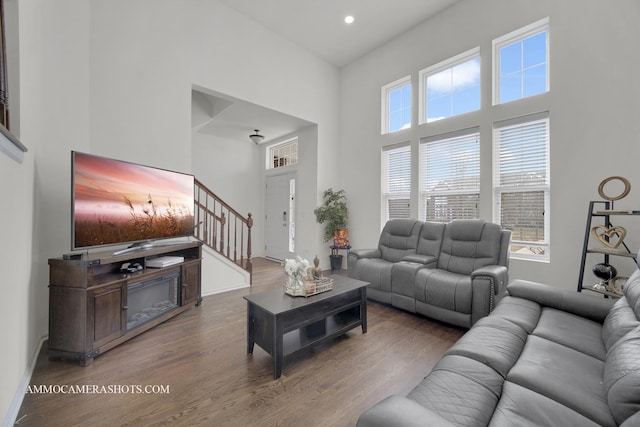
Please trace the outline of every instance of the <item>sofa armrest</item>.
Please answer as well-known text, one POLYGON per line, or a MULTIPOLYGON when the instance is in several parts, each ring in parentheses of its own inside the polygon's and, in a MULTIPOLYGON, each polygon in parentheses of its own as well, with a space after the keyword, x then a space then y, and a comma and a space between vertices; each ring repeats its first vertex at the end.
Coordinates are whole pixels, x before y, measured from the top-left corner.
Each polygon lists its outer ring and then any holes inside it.
POLYGON ((378 249, 354 249, 350 250, 349 255, 352 255, 359 259, 364 258, 380 258, 382 254, 380 250, 378 249))
POLYGON ((506 287, 509 295, 526 299, 536 302, 540 305, 557 309, 571 313, 603 324, 603 322, 615 302, 614 299, 608 298, 608 299, 565 289, 556 288, 551 286, 539 283, 522 280, 515 280, 506 287))
POLYGON ((434 266, 437 262, 437 258, 433 256, 429 255, 411 254, 406 256, 401 260, 405 261, 422 264, 425 266, 430 267, 434 266))
POLYGON ((431 426, 454 427, 454 424, 450 422, 436 413, 405 397, 393 395, 380 402, 361 414, 357 422, 357 427, 416 427, 431 426))
POLYGON ((508 271, 507 267, 499 265, 492 265, 479 268, 475 270, 471 273, 471 277, 472 281, 477 278, 483 277, 487 277, 494 282, 494 294, 497 295, 503 292, 507 286, 508 278, 508 271))
POLYGON ((479 319, 486 316, 491 312, 506 293, 505 289, 508 282, 508 269, 504 266, 494 265, 479 268, 470 273, 472 298, 471 303, 471 325, 475 324, 479 319))

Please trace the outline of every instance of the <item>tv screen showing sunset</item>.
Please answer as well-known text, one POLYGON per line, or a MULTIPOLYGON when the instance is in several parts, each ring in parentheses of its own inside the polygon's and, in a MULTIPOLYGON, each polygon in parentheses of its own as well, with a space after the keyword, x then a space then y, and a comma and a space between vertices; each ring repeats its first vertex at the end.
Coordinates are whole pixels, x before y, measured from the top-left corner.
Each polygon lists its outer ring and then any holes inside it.
POLYGON ((73 227, 74 235, 72 244, 74 248, 158 239, 192 234, 194 226, 194 202, 193 198, 194 178, 190 175, 81 153, 73 152, 73 227))

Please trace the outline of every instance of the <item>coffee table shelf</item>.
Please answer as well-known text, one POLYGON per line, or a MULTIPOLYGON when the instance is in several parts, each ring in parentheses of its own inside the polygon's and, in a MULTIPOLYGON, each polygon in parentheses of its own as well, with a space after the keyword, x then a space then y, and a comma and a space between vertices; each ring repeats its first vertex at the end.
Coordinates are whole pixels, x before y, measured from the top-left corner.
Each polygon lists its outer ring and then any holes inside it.
POLYGON ((272 290, 244 296, 247 301, 247 353, 251 356, 255 343, 274 358, 274 379, 280 378, 284 363, 296 354, 312 346, 332 339, 360 326, 365 334, 367 330, 366 303, 366 288, 368 283, 342 276, 332 276, 335 282, 333 290, 306 298, 298 298, 287 295, 281 290, 272 290))
POLYGON ((362 325, 362 321, 359 312, 359 305, 354 305, 353 309, 337 313, 287 332, 283 335, 283 352, 285 359, 304 349, 311 347, 322 342, 342 335, 350 330, 362 325))

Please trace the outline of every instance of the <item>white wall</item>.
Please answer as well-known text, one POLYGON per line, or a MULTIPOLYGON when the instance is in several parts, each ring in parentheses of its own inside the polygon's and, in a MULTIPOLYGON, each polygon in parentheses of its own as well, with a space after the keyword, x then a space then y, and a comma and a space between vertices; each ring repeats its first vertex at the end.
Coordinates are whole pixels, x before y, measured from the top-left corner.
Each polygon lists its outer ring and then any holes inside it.
MULTIPOLYGON (((341 179, 350 196, 351 224, 351 239, 355 247, 375 247, 380 229, 380 153, 383 146, 406 141, 412 144, 415 168, 413 182, 414 214, 417 218, 417 151, 420 138, 459 128, 481 126, 481 217, 492 220, 491 179, 491 128, 494 121, 529 113, 550 110, 551 125, 551 263, 542 263, 512 260, 510 277, 541 281, 572 289, 576 287, 588 202, 598 198, 597 187, 602 179, 614 175, 626 176, 635 188, 629 197, 617 203, 616 208, 640 209, 640 168, 636 165, 640 148, 640 82, 634 75, 640 66, 640 57, 634 53, 639 35, 640 2, 629 0, 607 3, 595 0, 532 1, 522 0, 486 0, 461 2, 343 69, 341 77, 341 179), (550 16, 551 64, 551 89, 549 93, 506 106, 491 107, 491 40, 540 19, 550 16), (480 46, 482 65, 482 111, 417 127, 418 71, 476 46, 480 46), (413 128, 390 135, 380 135, 380 87, 406 75, 412 75, 414 108, 413 128), (357 167, 362 164, 373 165, 369 168, 357 167)), ((640 219, 636 218, 627 239, 634 249, 640 245, 640 219)), ((633 263, 623 259, 620 267, 632 268, 633 263)))
POLYGON ((263 193, 261 184, 262 180, 261 148, 256 146, 248 139, 242 143, 215 137, 206 134, 194 132, 192 140, 192 173, 213 192, 245 217, 250 213, 254 219, 254 229, 252 233, 254 256, 261 256, 255 251, 261 247, 260 233, 255 232, 255 228, 262 228, 262 201, 263 193))
POLYGON ((245 270, 230 261, 207 246, 202 247, 203 256, 201 270, 201 276, 203 279, 201 285, 201 293, 203 297, 206 296, 250 286, 250 274, 245 270))
MULTIPOLYGON (((108 1, 94 0, 91 9, 91 152, 212 177, 202 181, 241 212, 253 212, 258 237, 262 217, 255 207, 255 200, 263 201, 261 189, 253 186, 257 167, 249 145, 243 148, 199 134, 191 135, 191 90, 193 85, 319 124, 318 145, 336 146, 338 130, 338 72, 335 68, 216 1, 191 1, 177 2, 168 0, 108 1), (217 187, 215 182, 225 176, 228 185, 217 187)), ((305 168, 301 172, 315 176, 303 191, 316 199, 305 210, 314 208, 321 191, 316 181, 333 182, 337 179, 337 164, 330 164, 320 170, 305 168)), ((312 239, 305 250, 312 254, 322 248, 312 239)), ((321 161, 317 153, 313 161, 321 161)))
POLYGON ((21 166, 4 157, 0 158, 0 189, 3 205, 1 222, 5 227, 2 233, 2 269, 9 275, 3 282, 4 301, 0 314, 0 320, 7 326, 2 338, 7 350, 0 355, 1 374, 0 405, 5 424, 11 424, 20 405, 22 388, 26 386, 36 352, 47 333, 48 317, 48 270, 47 259, 69 249, 69 206, 70 148, 86 146, 89 137, 88 46, 89 6, 84 0, 64 0, 53 3, 45 0, 18 1, 10 0, 5 3, 11 28, 8 45, 19 50, 11 54, 10 59, 18 59, 18 66, 10 64, 9 75, 13 109, 19 121, 13 130, 29 149, 21 166), (20 94, 14 105, 12 97, 20 94))
MULTIPOLYGON (((0 352, 1 381, 4 386, 0 388, 0 408, 4 425, 9 425, 13 422, 12 418, 20 404, 20 399, 14 401, 16 390, 28 381, 29 364, 36 346, 33 325, 34 321, 28 309, 31 305, 31 297, 36 286, 32 279, 31 269, 33 241, 33 190, 34 164, 32 154, 27 152, 23 163, 19 164, 0 152, 0 193, 2 197, 4 209, 0 209, 0 223, 5 225, 2 234, 3 245, 0 245, 0 267, 7 275, 0 286, 5 296, 0 303, 0 320, 11 327, 2 328, 0 338, 11 351, 0 352)), ((9 82, 10 106, 19 97, 19 79, 15 78, 20 69, 19 65, 20 59, 17 40, 19 28, 18 21, 18 5, 16 1, 6 1, 5 5, 5 21, 7 25, 7 55, 9 64, 8 73, 14 77, 9 82)), ((19 118, 19 104, 16 111, 12 111, 12 131, 16 136, 20 137, 19 118)))
MULTIPOLYGON (((0 410, 9 424, 19 404, 15 402, 36 349, 48 330, 48 259, 68 252, 70 245, 70 150, 78 150, 191 173, 191 91, 194 84, 320 124, 319 143, 336 144, 338 128, 338 70, 216 1, 186 0, 108 0, 21 0, 19 4, 20 88, 20 138, 29 148, 24 165, 11 164, 8 158, 0 159, 2 171, 0 194, 15 210, 2 209, 2 223, 12 225, 3 234, 4 249, 3 266, 8 275, 3 285, 7 294, 0 319, 11 327, 3 341, 11 351, 1 353, 2 389, 0 393, 0 410), (263 65, 259 70, 253 66, 257 60, 263 65)), ((336 165, 317 172, 335 180, 336 165)), ((309 196, 315 203, 322 189, 309 188, 309 196)), ((18 0, 7 0, 7 9, 18 9, 18 0)), ((308 251, 315 252, 317 243, 310 240, 308 251)))

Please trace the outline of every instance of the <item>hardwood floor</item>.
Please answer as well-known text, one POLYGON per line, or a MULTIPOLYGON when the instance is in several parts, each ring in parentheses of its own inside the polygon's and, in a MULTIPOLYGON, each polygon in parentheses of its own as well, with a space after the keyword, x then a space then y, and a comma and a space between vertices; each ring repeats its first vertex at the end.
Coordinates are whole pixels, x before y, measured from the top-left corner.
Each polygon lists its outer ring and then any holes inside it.
POLYGON ((252 356, 246 355, 246 303, 242 295, 282 286, 285 276, 280 263, 257 258, 254 262, 254 282, 253 287, 205 297, 202 304, 97 357, 91 366, 84 368, 71 361, 48 361, 45 349, 41 352, 30 383, 31 387, 52 386, 54 393, 26 393, 16 424, 20 426, 76 426, 80 425, 115 426, 186 425, 227 426, 353 426, 361 412, 390 394, 406 394, 425 376, 448 348, 462 335, 464 331, 372 301, 368 305, 368 331, 365 335, 357 328, 323 346, 312 349, 284 366, 282 377, 274 381, 272 358, 257 345, 252 356), (55 393, 59 388, 84 387, 84 393, 55 393), (148 386, 168 388, 168 393, 143 393, 148 386), (100 393, 86 392, 87 387, 100 393), (135 392, 125 392, 127 387, 135 392))

